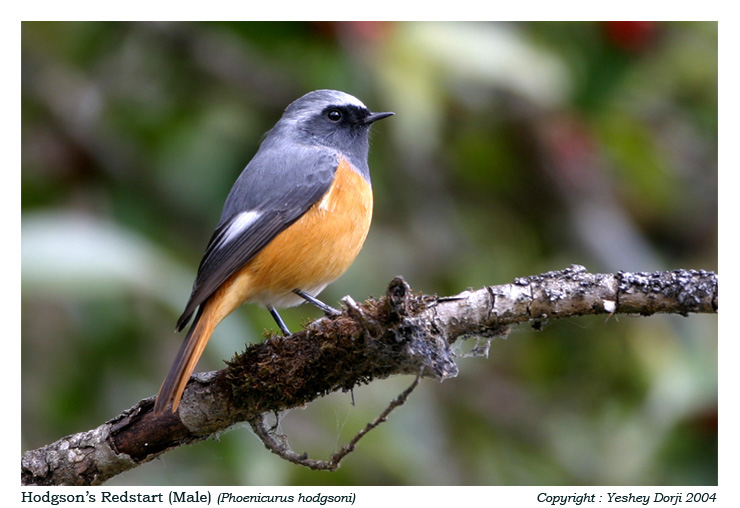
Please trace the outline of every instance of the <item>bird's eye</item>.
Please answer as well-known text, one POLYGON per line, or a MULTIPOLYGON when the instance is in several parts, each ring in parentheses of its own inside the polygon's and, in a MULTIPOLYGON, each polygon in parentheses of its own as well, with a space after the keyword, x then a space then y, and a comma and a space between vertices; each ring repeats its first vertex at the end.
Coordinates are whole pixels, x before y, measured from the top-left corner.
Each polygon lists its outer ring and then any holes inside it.
POLYGON ((330 121, 335 122, 339 122, 342 118, 342 112, 337 109, 332 109, 327 112, 327 117, 330 121))

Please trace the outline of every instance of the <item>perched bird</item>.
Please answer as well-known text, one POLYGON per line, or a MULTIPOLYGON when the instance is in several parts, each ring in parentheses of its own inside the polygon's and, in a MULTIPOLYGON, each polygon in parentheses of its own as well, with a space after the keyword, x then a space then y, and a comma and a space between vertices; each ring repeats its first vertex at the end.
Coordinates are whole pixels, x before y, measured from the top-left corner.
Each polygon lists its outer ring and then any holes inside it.
POLYGON ((200 264, 189 301, 177 323, 177 331, 182 331, 195 313, 194 320, 156 399, 154 413, 161 414, 171 402, 172 412, 176 411, 188 380, 214 329, 224 318, 244 302, 259 303, 267 308, 285 335, 291 334, 275 308, 295 306, 307 300, 329 314, 338 312, 315 297, 348 269, 362 247, 371 223, 373 200, 368 163, 369 129, 373 122, 394 115, 389 112, 373 113, 357 98, 340 91, 318 90, 306 94, 289 105, 278 122, 266 135, 257 152, 237 179, 226 200, 221 217, 200 264))

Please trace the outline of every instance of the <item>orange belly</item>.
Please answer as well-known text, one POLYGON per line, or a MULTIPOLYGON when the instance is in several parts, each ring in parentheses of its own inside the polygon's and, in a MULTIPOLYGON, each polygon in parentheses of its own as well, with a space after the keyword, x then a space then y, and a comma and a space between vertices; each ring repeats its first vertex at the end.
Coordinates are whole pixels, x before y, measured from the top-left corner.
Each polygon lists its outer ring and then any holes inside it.
POLYGON ((293 293, 293 289, 301 289, 313 295, 317 294, 346 271, 352 263, 361 249, 370 227, 373 203, 372 191, 370 184, 343 159, 337 168, 334 182, 324 196, 293 224, 274 238, 243 268, 227 280, 209 300, 219 308, 214 317, 219 321, 244 302, 253 302, 276 307, 287 307, 301 304, 304 300, 293 293))

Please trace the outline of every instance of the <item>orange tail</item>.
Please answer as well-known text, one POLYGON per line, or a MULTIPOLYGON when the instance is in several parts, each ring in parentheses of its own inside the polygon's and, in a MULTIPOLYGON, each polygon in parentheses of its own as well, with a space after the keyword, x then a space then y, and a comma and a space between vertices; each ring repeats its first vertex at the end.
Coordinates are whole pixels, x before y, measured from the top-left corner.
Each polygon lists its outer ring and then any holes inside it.
POLYGON ((161 387, 154 406, 154 414, 162 414, 169 403, 172 402, 172 412, 176 411, 186 385, 213 331, 218 323, 213 316, 207 301, 199 310, 170 370, 161 387))

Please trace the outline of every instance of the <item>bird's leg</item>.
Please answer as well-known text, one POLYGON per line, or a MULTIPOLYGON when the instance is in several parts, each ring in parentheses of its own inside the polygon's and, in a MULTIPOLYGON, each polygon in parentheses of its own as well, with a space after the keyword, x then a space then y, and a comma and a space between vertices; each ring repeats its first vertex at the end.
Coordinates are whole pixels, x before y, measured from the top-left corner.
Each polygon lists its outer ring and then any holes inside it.
POLYGON ((281 330, 284 336, 288 336, 292 334, 291 333, 282 318, 274 307, 270 306, 266 307, 281 330))
POLYGON ((310 303, 314 305, 324 312, 328 316, 334 316, 342 314, 340 311, 330 306, 319 300, 313 296, 299 289, 294 289, 293 292, 299 296, 303 298, 310 303))

